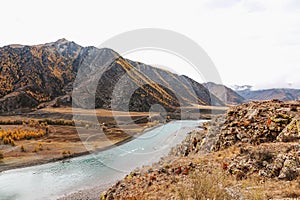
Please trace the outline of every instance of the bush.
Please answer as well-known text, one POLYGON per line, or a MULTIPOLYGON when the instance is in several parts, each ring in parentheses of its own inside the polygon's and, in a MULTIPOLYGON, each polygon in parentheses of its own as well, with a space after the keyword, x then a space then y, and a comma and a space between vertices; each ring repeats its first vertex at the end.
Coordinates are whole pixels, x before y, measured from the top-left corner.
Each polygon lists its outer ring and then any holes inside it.
POLYGON ((64 150, 62 153, 63 157, 66 158, 71 156, 71 152, 69 151, 64 150))
POLYGON ((26 152, 26 150, 22 144, 20 148, 21 150, 21 152, 26 152))
POLYGON ((38 149, 41 151, 43 151, 43 145, 44 144, 40 143, 39 143, 38 147, 39 145, 38 149))

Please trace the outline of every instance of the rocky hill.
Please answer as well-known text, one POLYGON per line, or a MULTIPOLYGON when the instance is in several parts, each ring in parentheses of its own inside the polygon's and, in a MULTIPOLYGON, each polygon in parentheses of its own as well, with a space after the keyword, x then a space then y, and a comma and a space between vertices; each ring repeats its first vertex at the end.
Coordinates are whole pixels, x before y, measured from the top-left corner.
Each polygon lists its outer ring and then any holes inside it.
POLYGON ((182 144, 172 149, 168 156, 161 159, 158 163, 135 170, 102 194, 101 199, 300 199, 299 185, 300 181, 300 134, 299 119, 300 101, 288 102, 274 101, 252 102, 229 108, 227 115, 221 115, 203 125, 204 130, 195 130, 186 136, 182 144))
POLYGON ((20 112, 37 108, 49 105, 56 106, 72 104, 72 93, 73 85, 75 84, 77 95, 74 105, 79 107, 112 108, 111 100, 114 97, 119 100, 113 109, 124 109, 128 103, 131 110, 138 111, 147 111, 154 104, 160 104, 167 110, 175 110, 180 106, 189 106, 196 103, 202 105, 224 105, 221 101, 200 84, 193 80, 187 77, 177 75, 167 71, 149 66, 142 63, 135 62, 125 59, 111 49, 100 49, 93 47, 83 47, 65 39, 61 39, 56 42, 33 46, 11 45, 0 48, 0 113, 11 112, 20 112), (91 106, 88 102, 95 99, 95 105, 91 106), (79 80, 75 79, 79 72, 81 74, 79 80), (93 95, 90 91, 95 91, 93 95))
POLYGON ((245 102, 245 98, 243 97, 233 90, 223 85, 214 83, 213 82, 209 82, 203 84, 209 91, 224 102, 229 105, 237 105, 242 103, 245 102))
POLYGON ((1 104, 0 112, 7 112, 24 108, 35 108, 42 102, 52 101, 53 99, 66 93, 64 89, 67 85, 72 83, 76 75, 76 60, 82 48, 74 43, 63 39, 56 42, 43 45, 31 46, 11 45, 0 48, 0 99, 1 104))

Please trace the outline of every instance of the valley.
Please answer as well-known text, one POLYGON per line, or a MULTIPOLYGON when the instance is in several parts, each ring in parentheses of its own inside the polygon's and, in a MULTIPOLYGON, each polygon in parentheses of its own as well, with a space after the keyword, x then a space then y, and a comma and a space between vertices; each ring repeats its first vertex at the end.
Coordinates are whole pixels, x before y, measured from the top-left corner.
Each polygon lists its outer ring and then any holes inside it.
MULTIPOLYGON (((0 171, 2 171, 14 168, 34 165, 66 159, 77 156, 88 154, 92 151, 100 151, 129 140, 134 136, 141 133, 146 129, 158 125, 159 121, 155 120, 151 122, 147 120, 149 113, 131 112, 130 114, 123 112, 114 112, 125 121, 129 121, 129 119, 138 120, 137 124, 123 124, 121 128, 116 125, 112 111, 101 109, 96 109, 96 115, 99 120, 99 125, 92 124, 88 121, 77 122, 80 126, 75 127, 75 123, 73 119, 73 112, 82 115, 89 116, 93 114, 93 110, 75 109, 72 113, 72 108, 45 108, 32 113, 28 113, 24 116, 20 115, 16 116, 0 116, 0 137, 1 143, 0 147, 3 157, 0 162, 0 171), (39 133, 44 133, 37 137, 30 136, 28 132, 39 133), (11 141, 9 143, 3 142, 7 139, 11 141), (25 135, 23 138, 20 138, 20 134, 25 135), (16 131, 21 133, 15 136, 16 131), (94 138, 90 139, 91 135, 94 138)), ((156 113, 152 113, 153 118, 159 115, 156 113)))
POLYGON ((233 188, 237 184, 245 184, 251 187, 262 180, 269 184, 265 188, 275 187, 274 178, 278 178, 278 182, 283 185, 292 180, 293 190, 290 194, 281 188, 276 197, 299 196, 295 188, 299 171, 299 162, 295 156, 298 146, 294 143, 299 141, 299 89, 273 89, 252 91, 251 86, 239 87, 236 91, 224 85, 211 82, 200 83, 185 75, 177 74, 139 62, 126 59, 110 48, 83 47, 64 38, 54 42, 37 45, 9 45, 0 48, 0 172, 4 172, 0 179, 10 184, 14 191, 3 185, 0 189, 7 198, 12 198, 16 195, 26 199, 60 197, 64 199, 93 198, 109 199, 138 197, 149 199, 151 195, 168 199, 196 198, 201 193, 201 197, 214 199, 217 191, 217 198, 234 199, 249 198, 257 194, 257 199, 263 199, 272 195, 255 189, 247 193, 244 187, 233 188), (32 197, 32 191, 37 185, 32 180, 41 177, 45 180, 40 184, 49 188, 32 197), (18 177, 22 173, 29 185, 24 188, 19 184, 18 177), (280 168, 273 162, 281 150, 288 153, 279 158, 280 168), (69 195, 70 193, 97 186, 102 189, 87 190, 80 194, 69 195), (200 191, 191 189, 188 185, 207 187, 200 191), (256 159, 254 164, 250 162, 246 152, 251 152, 250 159, 256 159), (294 164, 292 169, 284 161, 294 164), (292 170, 292 174, 286 172, 285 169, 292 170), (267 166, 276 168, 273 172, 267 166), (59 179, 59 184, 52 177, 59 179), (116 184, 109 188, 110 183, 116 184), (204 177, 204 182, 198 181, 204 177), (136 190, 137 184, 141 190, 136 190), (254 179, 247 178, 254 175, 254 179))

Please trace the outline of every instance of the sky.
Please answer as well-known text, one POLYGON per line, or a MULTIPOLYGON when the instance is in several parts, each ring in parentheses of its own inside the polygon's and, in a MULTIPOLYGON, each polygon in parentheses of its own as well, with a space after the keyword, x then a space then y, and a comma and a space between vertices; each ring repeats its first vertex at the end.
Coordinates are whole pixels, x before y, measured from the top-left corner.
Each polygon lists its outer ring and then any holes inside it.
MULTIPOLYGON (((188 37, 202 47, 214 63, 224 84, 229 86, 234 85, 252 85, 256 89, 275 88, 273 87, 300 88, 300 44, 300 0, 195 0, 183 1, 169 0, 159 1, 155 0, 149 1, 134 0, 122 1, 110 0, 112 1, 90 0, 81 1, 71 0, 35 0, 11 0, 9 1, 1 1, 0 12, 1 25, 0 38, 0 46, 11 44, 23 44, 30 45, 51 42, 63 38, 73 41, 83 46, 97 46, 114 36, 124 32, 142 28, 159 28, 175 31, 188 37)), ((193 71, 193 67, 181 59, 165 52, 143 50, 125 55, 125 57, 157 66, 164 66, 174 72, 187 75, 200 82, 206 81, 193 71)))

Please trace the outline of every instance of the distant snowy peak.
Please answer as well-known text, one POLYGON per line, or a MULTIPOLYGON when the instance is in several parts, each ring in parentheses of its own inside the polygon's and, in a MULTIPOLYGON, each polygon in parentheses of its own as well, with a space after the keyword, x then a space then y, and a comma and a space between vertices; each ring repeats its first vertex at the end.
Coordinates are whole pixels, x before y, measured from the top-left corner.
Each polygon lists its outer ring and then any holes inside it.
POLYGON ((232 85, 234 86, 230 86, 233 90, 237 91, 252 90, 253 86, 247 85, 241 85, 243 86, 236 85, 232 85))

